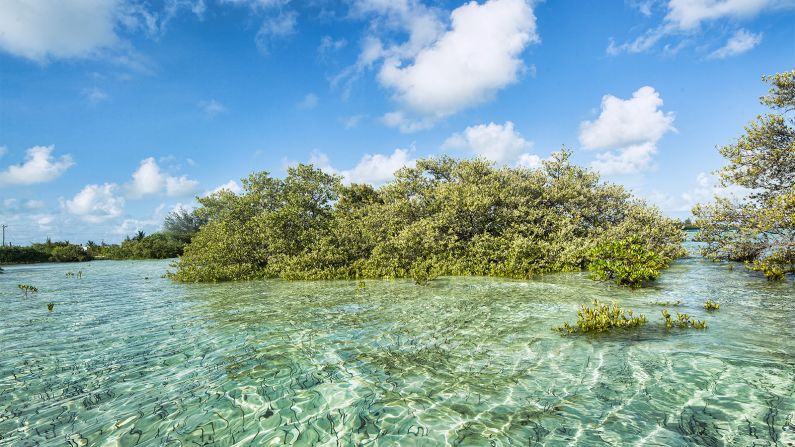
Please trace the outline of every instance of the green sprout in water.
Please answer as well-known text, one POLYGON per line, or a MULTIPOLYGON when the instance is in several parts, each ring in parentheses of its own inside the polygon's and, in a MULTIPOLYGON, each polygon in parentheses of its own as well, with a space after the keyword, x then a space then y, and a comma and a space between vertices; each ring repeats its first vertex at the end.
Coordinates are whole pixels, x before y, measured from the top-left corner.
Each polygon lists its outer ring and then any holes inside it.
POLYGON ((704 304, 704 308, 708 311, 717 310, 720 308, 720 304, 719 304, 708 299, 704 304))
POLYGON ((662 310, 662 314, 667 330, 676 327, 683 329, 688 328, 701 329, 705 329, 707 325, 705 320, 695 320, 687 314, 681 313, 677 313, 677 317, 673 318, 666 308, 662 310))
POLYGON ((25 284, 19 284, 18 287, 20 289, 25 293, 25 297, 27 297, 29 293, 37 293, 38 289, 35 287, 31 285, 25 284))
POLYGON ((577 313, 578 317, 575 327, 566 322, 561 327, 554 328, 560 332, 567 334, 595 332, 605 332, 615 328, 630 328, 644 325, 647 321, 645 315, 634 316, 632 310, 622 310, 617 303, 607 304, 602 304, 597 300, 593 300, 593 308, 583 304, 577 313))
POLYGON ((54 308, 54 303, 51 302, 47 304, 48 311, 52 312, 54 308))
POLYGON ((669 307, 681 306, 682 302, 681 300, 678 300, 674 302, 666 301, 658 301, 654 302, 654 305, 669 307))

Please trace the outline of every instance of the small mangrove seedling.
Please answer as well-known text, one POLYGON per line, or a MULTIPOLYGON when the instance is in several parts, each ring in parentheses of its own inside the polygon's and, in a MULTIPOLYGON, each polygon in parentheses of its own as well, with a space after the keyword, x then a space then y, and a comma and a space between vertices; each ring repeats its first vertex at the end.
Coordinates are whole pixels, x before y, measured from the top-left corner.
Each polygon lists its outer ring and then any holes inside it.
POLYGON ((82 278, 82 274, 83 275, 81 270, 77 272, 77 278, 82 278))
POLYGON ((647 321, 645 315, 634 316, 633 310, 623 310, 617 303, 607 304, 600 303, 598 300, 593 300, 593 307, 582 305, 580 309, 577 313, 577 323, 573 326, 566 322, 561 326, 554 329, 567 335, 577 333, 600 332, 606 332, 616 328, 629 328, 643 326, 647 321))
POLYGON ((667 309, 663 309, 662 314, 666 328, 669 329, 675 327, 683 329, 687 328, 700 329, 705 329, 707 325, 705 320, 695 320, 687 314, 681 313, 677 313, 677 317, 674 319, 670 314, 667 309))
POLYGON ((51 302, 47 304, 48 311, 52 312, 54 308, 54 303, 51 302))
POLYGON ((65 276, 68 278, 73 277, 75 277, 75 273, 73 272, 66 272, 65 276))
POLYGON ((654 302, 654 305, 669 307, 674 307, 679 306, 683 303, 682 302, 681 300, 678 300, 674 302, 667 301, 663 302, 664 301, 658 301, 654 302))
POLYGON ((720 304, 719 304, 708 299, 704 304, 704 308, 708 311, 717 310, 720 308, 720 304))
POLYGON ((26 297, 27 297, 29 293, 37 293, 38 289, 35 287, 31 285, 25 284, 19 284, 18 287, 20 289, 24 292, 25 296, 26 297))

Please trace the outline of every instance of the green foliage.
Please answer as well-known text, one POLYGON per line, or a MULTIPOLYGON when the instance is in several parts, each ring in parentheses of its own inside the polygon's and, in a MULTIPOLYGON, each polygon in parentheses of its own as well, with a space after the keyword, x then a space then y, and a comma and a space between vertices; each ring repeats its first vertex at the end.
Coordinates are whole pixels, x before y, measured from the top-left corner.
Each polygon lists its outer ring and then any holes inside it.
POLYGON ((795 128, 785 114, 795 110, 795 71, 762 77, 771 85, 770 94, 760 99, 763 104, 782 112, 760 116, 745 128, 745 133, 735 142, 720 148, 720 152, 729 162, 720 172, 723 185, 746 188, 747 194, 741 198, 716 198, 711 204, 698 204, 693 211, 700 229, 695 241, 706 242, 701 254, 715 260, 721 259, 745 262, 750 269, 762 272, 769 280, 782 280, 787 273, 795 273, 795 128))
POLYGON ((663 301, 659 301, 652 303, 655 305, 669 307, 674 307, 679 306, 683 303, 682 302, 681 300, 678 300, 674 302, 669 301, 661 302, 663 301))
POLYGON ((48 311, 51 312, 53 311, 54 307, 54 303, 51 302, 47 304, 48 311))
POLYGON ((645 241, 647 249, 658 254, 663 265, 684 254, 680 244, 684 237, 680 224, 641 202, 632 199, 622 186, 601 182, 597 173, 569 164, 570 151, 557 152, 539 169, 497 167, 484 160, 457 160, 445 157, 417 161, 416 166, 398 170, 393 181, 376 189, 368 185, 343 185, 340 178, 303 164, 289 169, 285 179, 272 178, 267 172, 255 173, 243 180, 243 193, 237 195, 224 190, 199 199, 201 206, 194 214, 207 221, 187 245, 172 277, 182 281, 222 281, 275 277, 294 279, 412 278, 420 284, 439 276, 462 275, 525 278, 545 272, 578 271, 587 266, 591 249, 602 241, 624 239, 626 234, 633 234, 645 241))
POLYGON ((657 278, 661 270, 667 266, 666 259, 660 254, 649 249, 644 241, 635 236, 622 240, 610 240, 602 242, 592 249, 589 255, 590 262, 588 267, 594 280, 613 281, 617 284, 633 287, 638 287, 657 278))
POLYGON ((207 218, 198 216, 195 212, 190 212, 182 208, 180 208, 166 215, 163 226, 163 232, 168 238, 180 241, 186 244, 190 242, 193 237, 203 225, 207 223, 207 218))
POLYGON ((144 235, 142 231, 131 238, 127 238, 119 245, 109 246, 105 249, 104 256, 109 259, 167 259, 177 257, 182 254, 185 243, 179 240, 171 238, 164 233, 154 233, 150 235, 144 235))
POLYGON ((48 262, 50 257, 49 252, 44 252, 31 247, 5 246, 7 247, 0 247, 0 263, 5 264, 22 264, 33 263, 48 262))
POLYGON ((60 245, 53 248, 50 255, 50 260, 54 262, 78 262, 89 261, 93 259, 90 253, 81 246, 72 244, 65 245, 60 245))
POLYGON ((601 303, 597 300, 593 300, 593 307, 582 305, 580 309, 577 313, 577 323, 573 326, 566 322, 561 326, 554 329, 565 334, 600 332, 605 332, 615 328, 629 328, 638 327, 646 324, 647 322, 645 315, 634 316, 632 310, 623 310, 615 302, 610 305, 601 303))
POLYGON ((31 285, 27 284, 18 284, 18 288, 24 292, 25 296, 26 297, 27 297, 29 293, 37 293, 38 289, 35 287, 31 285))
POLYGON ((661 313, 667 329, 675 327, 683 329, 687 328, 704 329, 707 327, 706 321, 702 320, 695 320, 687 314, 681 313, 677 313, 677 317, 674 319, 670 314, 667 309, 663 309, 661 313))
POLYGON ((718 310, 720 308, 720 304, 716 303, 709 299, 705 302, 704 306, 705 310, 710 311, 714 310, 718 310))

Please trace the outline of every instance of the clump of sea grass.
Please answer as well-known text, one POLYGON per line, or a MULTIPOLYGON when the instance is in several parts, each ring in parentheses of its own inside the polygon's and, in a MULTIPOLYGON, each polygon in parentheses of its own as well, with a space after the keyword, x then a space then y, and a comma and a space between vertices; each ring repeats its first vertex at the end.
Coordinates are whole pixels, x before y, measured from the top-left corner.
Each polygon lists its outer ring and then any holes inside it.
POLYGON ((707 325, 705 320, 696 320, 687 314, 677 312, 677 317, 673 318, 670 314, 667 309, 663 309, 662 314, 667 330, 675 327, 683 329, 687 328, 700 329, 705 329, 707 325))
POLYGON ((720 308, 720 304, 719 304, 708 299, 704 304, 704 308, 708 311, 717 310, 720 308))
POLYGON ((26 297, 27 297, 29 293, 37 293, 38 289, 35 287, 31 285, 27 284, 19 284, 18 287, 20 289, 24 292, 25 296, 26 297))
POLYGON ((679 306, 682 304, 682 300, 678 300, 674 302, 668 301, 657 301, 653 303, 655 305, 667 307, 674 307, 679 306))
POLYGON ((54 303, 51 302, 47 304, 48 311, 52 312, 54 308, 54 303))
POLYGON ((617 303, 607 304, 600 303, 598 300, 593 300, 593 307, 582 305, 580 309, 577 313, 578 317, 576 324, 573 326, 566 322, 561 327, 554 328, 560 332, 567 334, 595 332, 605 332, 615 328, 630 328, 644 325, 647 321, 645 315, 634 316, 633 310, 622 310, 617 303))

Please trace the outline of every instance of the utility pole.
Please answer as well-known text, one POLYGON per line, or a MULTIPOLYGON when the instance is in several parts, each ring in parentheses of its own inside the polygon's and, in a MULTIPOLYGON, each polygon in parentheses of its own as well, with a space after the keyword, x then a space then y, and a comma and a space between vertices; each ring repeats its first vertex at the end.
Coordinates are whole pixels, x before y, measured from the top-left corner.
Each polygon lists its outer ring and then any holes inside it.
POLYGON ((7 225, 3 224, 2 225, 2 247, 5 247, 5 230, 7 227, 7 225))

